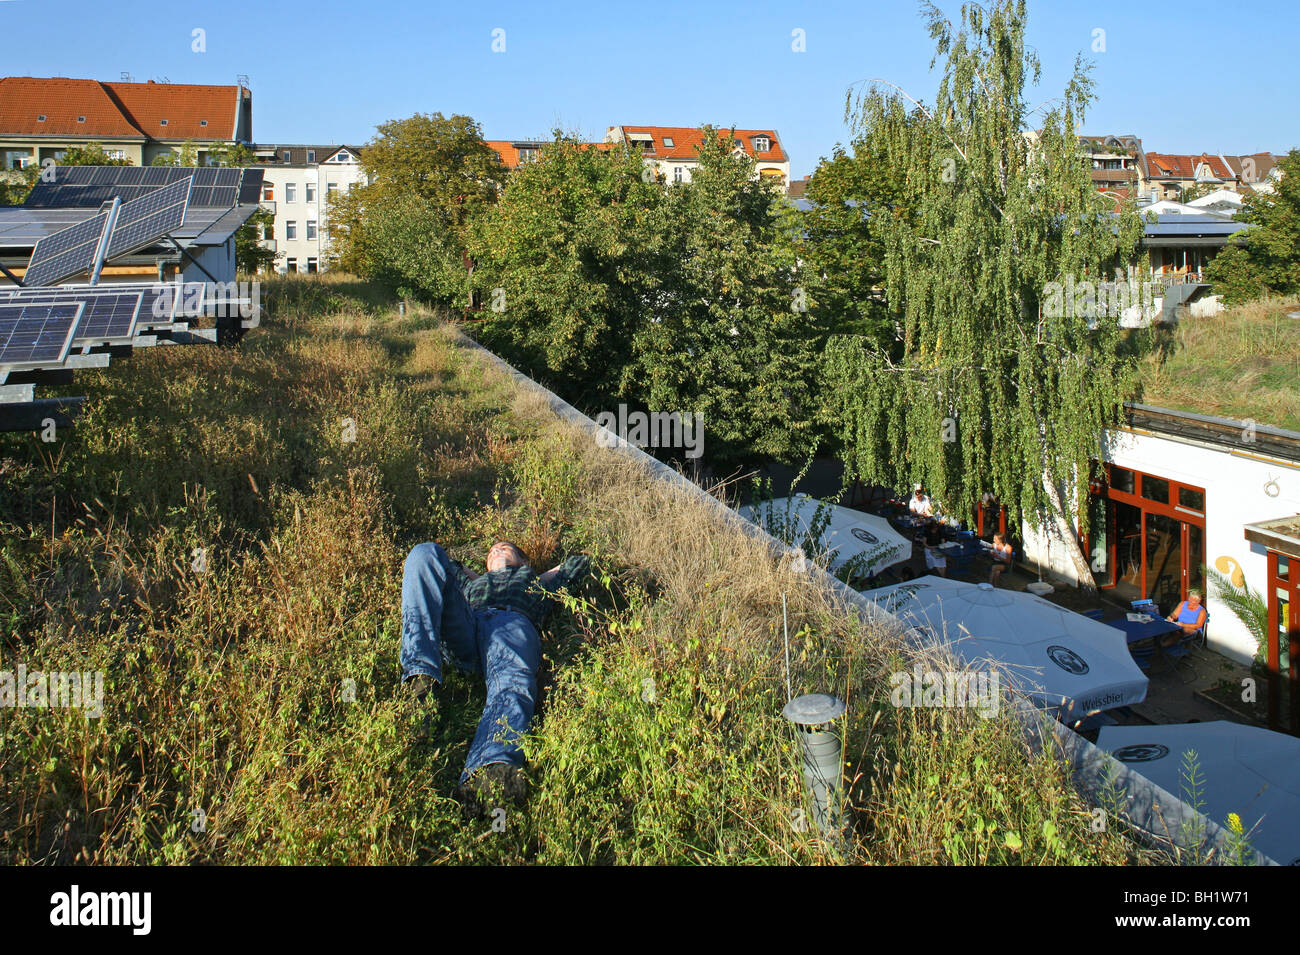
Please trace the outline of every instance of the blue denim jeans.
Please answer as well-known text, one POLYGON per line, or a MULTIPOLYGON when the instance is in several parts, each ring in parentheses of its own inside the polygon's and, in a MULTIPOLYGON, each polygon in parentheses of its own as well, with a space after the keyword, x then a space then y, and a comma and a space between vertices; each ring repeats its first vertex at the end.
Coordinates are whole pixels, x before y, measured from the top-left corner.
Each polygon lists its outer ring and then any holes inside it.
POLYGON ((541 656, 540 635, 531 621, 519 612, 471 607, 458 585, 450 557, 439 544, 425 542, 413 548, 405 563, 402 597, 402 638, 400 660, 404 680, 422 674, 442 683, 444 658, 464 671, 483 674, 488 697, 461 778, 462 782, 479 767, 505 761, 519 766, 524 761, 519 741, 528 726, 536 707, 537 679, 541 656))

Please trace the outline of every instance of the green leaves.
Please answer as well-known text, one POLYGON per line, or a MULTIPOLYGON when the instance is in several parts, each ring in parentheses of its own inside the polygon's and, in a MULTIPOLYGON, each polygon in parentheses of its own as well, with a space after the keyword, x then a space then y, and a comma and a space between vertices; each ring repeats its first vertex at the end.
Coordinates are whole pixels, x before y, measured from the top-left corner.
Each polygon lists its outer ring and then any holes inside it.
POLYGON ((884 170, 892 214, 873 215, 870 233, 883 255, 883 287, 898 336, 845 336, 829 343, 825 366, 848 469, 864 480, 897 487, 921 480, 955 514, 967 516, 985 491, 1039 527, 1049 513, 1074 513, 1041 479, 1050 474, 1053 485, 1087 469, 1104 426, 1115 422, 1133 386, 1135 358, 1114 318, 1046 314, 1039 304, 1046 286, 1064 276, 1101 281, 1115 263, 1134 260, 1142 228, 1132 207, 1116 218, 1099 198, 1079 157, 1075 126, 1092 94, 1086 64, 1078 63, 1063 96, 1046 116, 1030 109, 1025 93, 1039 66, 1024 44, 1024 3, 1003 0, 985 11, 968 4, 955 25, 931 5, 925 9, 944 69, 934 105, 920 105, 893 89, 868 89, 855 102, 856 154, 884 170))

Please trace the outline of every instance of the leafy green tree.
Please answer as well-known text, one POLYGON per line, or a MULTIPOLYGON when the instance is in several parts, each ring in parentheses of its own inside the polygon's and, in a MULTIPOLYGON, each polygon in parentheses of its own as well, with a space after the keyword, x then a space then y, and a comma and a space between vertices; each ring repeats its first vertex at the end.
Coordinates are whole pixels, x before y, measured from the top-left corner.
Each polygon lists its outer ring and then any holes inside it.
POLYGON ((861 334, 884 339, 893 334, 893 322, 883 295, 885 250, 880 235, 882 227, 872 222, 882 216, 907 216, 905 184, 883 154, 873 153, 867 143, 857 142, 851 154, 838 146, 830 159, 822 159, 811 177, 804 196, 813 206, 801 216, 805 235, 799 246, 806 280, 816 298, 818 311, 824 323, 846 334, 861 334))
POLYGON ((1206 269, 1207 278, 1230 305, 1268 294, 1294 294, 1300 291, 1300 150, 1293 149, 1277 163, 1281 176, 1272 193, 1252 192, 1245 194, 1242 209, 1235 218, 1253 225, 1219 253, 1206 269))
POLYGON ((480 316, 482 341, 581 405, 592 407, 610 398, 634 398, 637 391, 632 362, 636 329, 654 314, 656 296, 662 296, 660 273, 668 269, 664 188, 645 178, 641 158, 629 152, 593 150, 558 132, 539 158, 515 171, 495 208, 478 219, 469 231, 468 252, 474 262, 473 287, 483 306, 480 316))
POLYGON ((383 124, 361 153, 361 164, 369 183, 333 199, 328 213, 335 259, 344 268, 394 287, 401 287, 445 305, 454 301, 466 288, 465 236, 471 221, 494 203, 505 172, 494 152, 483 143, 479 125, 466 115, 421 114, 383 124))
POLYGON ((178 167, 193 167, 198 165, 198 150, 196 144, 191 140, 187 139, 182 145, 179 151, 170 151, 158 154, 151 162, 151 166, 178 167))
POLYGON ((919 480, 954 513, 967 516, 985 491, 1064 545, 1085 588, 1096 586, 1073 529, 1103 428, 1119 423, 1123 401, 1132 394, 1137 355, 1114 316, 1099 316, 1077 302, 1052 308, 1051 282, 1104 280, 1117 263, 1134 259, 1143 229, 1131 202, 1117 218, 1094 187, 1079 153, 1076 127, 1093 95, 1088 66, 1079 58, 1062 98, 1046 113, 1032 113, 1024 95, 1040 74, 1037 59, 1024 45, 1024 0, 997 0, 988 8, 964 4, 957 26, 928 2, 921 7, 943 68, 935 103, 925 108, 897 89, 877 83, 851 101, 851 114, 867 146, 902 171, 914 216, 882 218, 886 291, 902 333, 889 349, 864 336, 843 336, 832 341, 826 365, 849 472, 867 482, 902 487, 919 480), (915 129, 908 122, 913 109, 921 108, 922 122, 915 129))
POLYGON ((798 257, 798 219, 786 214, 786 205, 776 186, 755 175, 755 161, 733 146, 733 133, 706 127, 690 182, 666 188, 664 222, 668 239, 656 278, 650 321, 641 321, 634 349, 636 379, 645 404, 653 410, 703 413, 709 459, 720 462, 775 458, 792 461, 809 456, 820 441, 820 398, 815 384, 825 330, 819 323, 816 299, 804 285, 798 257))

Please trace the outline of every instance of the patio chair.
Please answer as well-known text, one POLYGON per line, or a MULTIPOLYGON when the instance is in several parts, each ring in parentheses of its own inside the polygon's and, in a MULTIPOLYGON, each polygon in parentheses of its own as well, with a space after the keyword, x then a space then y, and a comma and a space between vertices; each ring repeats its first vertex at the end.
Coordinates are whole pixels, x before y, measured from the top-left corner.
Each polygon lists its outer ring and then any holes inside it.
POLYGON ((1129 652, 1136 665, 1144 672, 1150 669, 1158 645, 1153 637, 1148 639, 1136 642, 1128 645, 1129 652))
MULTIPOLYGON (((1201 628, 1189 634, 1185 634, 1174 644, 1164 648, 1165 655, 1173 661, 1173 671, 1177 673, 1180 667, 1185 666, 1192 674, 1195 679, 1195 670, 1188 658, 1191 651, 1198 644, 1204 648, 1208 642, 1207 635, 1209 615, 1207 610, 1204 623, 1201 628)), ((1192 680, 1183 680, 1184 684, 1192 680)))

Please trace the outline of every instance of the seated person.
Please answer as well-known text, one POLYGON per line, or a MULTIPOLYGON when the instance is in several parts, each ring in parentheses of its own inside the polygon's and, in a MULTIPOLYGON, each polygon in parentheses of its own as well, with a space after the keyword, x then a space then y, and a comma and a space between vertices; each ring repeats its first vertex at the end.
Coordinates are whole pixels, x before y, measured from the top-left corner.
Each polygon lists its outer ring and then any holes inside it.
POLYGON ((1014 550, 1001 533, 994 535, 992 544, 991 557, 993 562, 990 572, 989 583, 995 585, 1000 576, 1011 566, 1014 550))
POLYGON ((1180 626, 1181 632, 1174 632, 1167 635, 1161 641, 1163 646, 1171 646, 1183 637, 1203 630, 1206 619, 1206 609, 1201 603, 1203 595, 1199 589, 1189 589, 1187 600, 1180 602, 1171 615, 1166 618, 1169 622, 1176 623, 1180 626))
POLYGON ((923 493, 922 485, 916 484, 913 497, 909 501, 908 506, 909 512, 913 515, 930 519, 933 515, 933 506, 930 498, 923 493))

